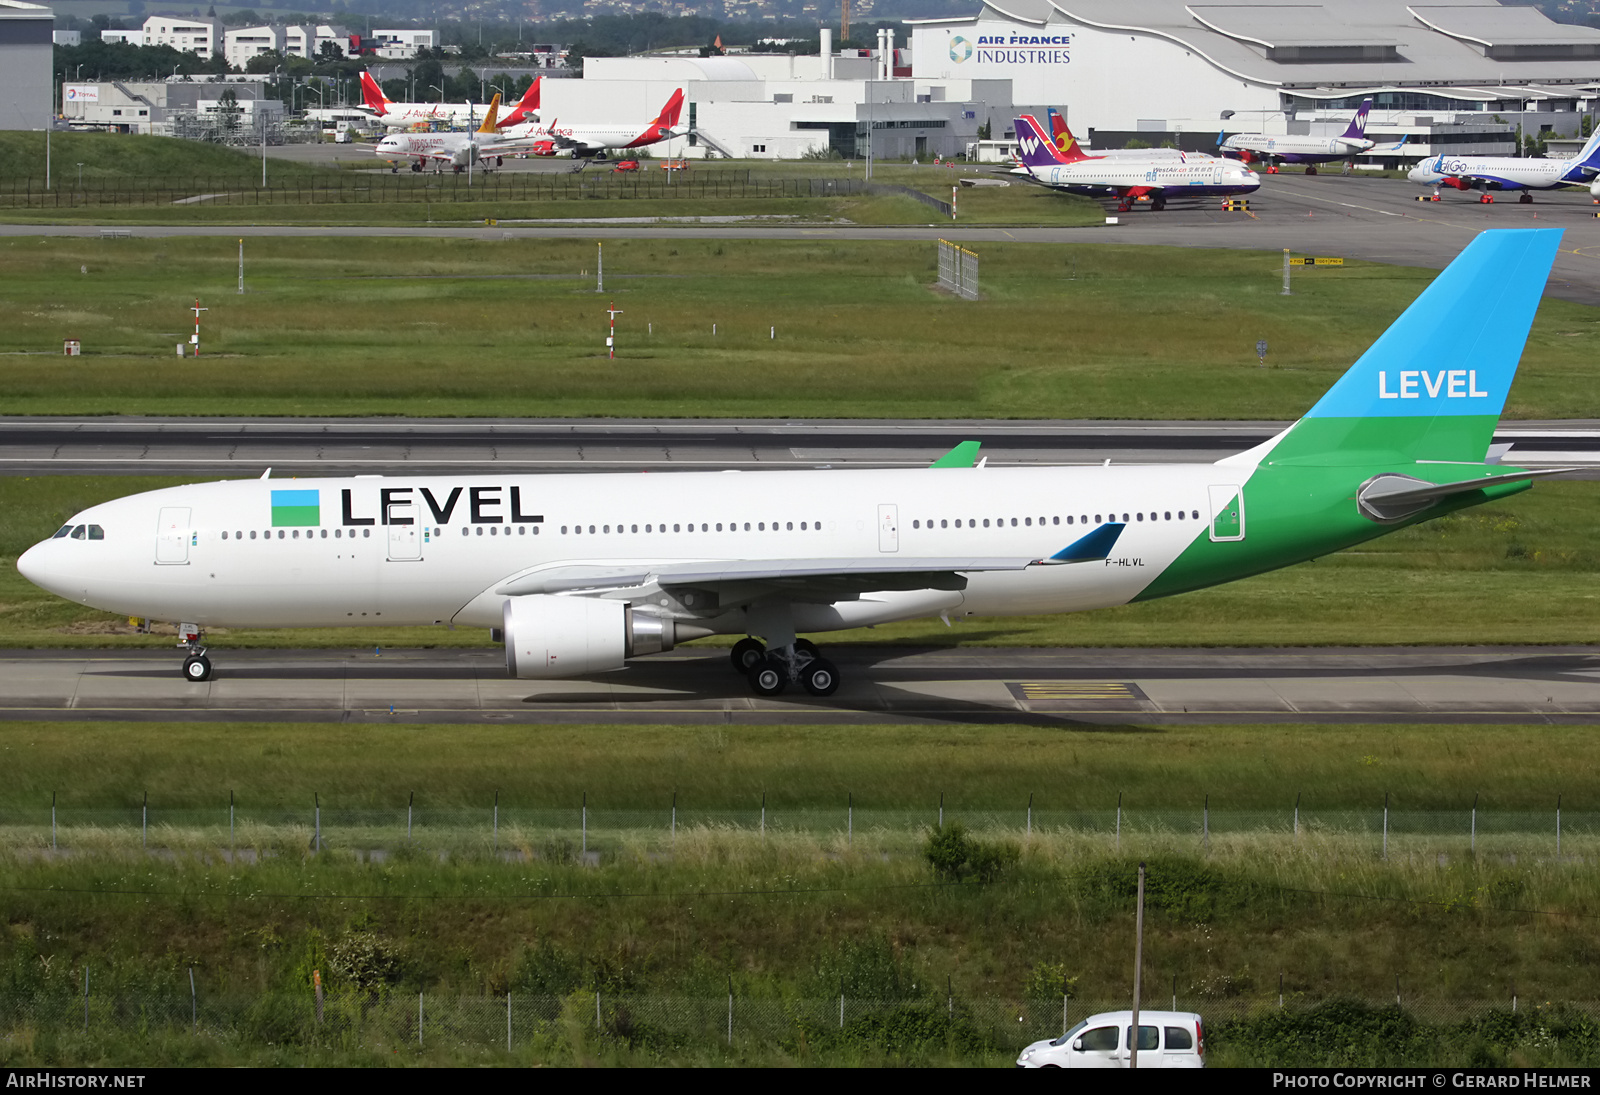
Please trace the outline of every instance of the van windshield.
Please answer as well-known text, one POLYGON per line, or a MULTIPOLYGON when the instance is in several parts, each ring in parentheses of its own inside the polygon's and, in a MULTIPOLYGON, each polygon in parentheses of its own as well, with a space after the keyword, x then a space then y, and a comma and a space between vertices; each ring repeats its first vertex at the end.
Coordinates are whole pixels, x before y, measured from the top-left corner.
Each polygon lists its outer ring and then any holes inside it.
POLYGON ((1057 1039, 1051 1041, 1050 1045, 1059 1047, 1066 1044, 1087 1026, 1087 1019, 1078 1023, 1057 1039))

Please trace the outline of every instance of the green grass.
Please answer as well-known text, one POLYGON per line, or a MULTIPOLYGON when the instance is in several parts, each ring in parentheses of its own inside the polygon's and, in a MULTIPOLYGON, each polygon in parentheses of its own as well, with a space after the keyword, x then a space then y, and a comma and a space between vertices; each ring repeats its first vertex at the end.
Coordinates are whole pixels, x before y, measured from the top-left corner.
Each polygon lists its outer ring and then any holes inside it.
MULTIPOLYGON (((1599 602, 1600 484, 1587 481, 1546 481, 1516 498, 1404 529, 1350 552, 1196 593, 1089 613, 1021 618, 962 618, 949 628, 934 619, 829 634, 828 645, 1028 646, 1455 645, 1467 634, 1480 643, 1560 644, 1593 642, 1599 602)), ((0 477, 0 646, 165 648, 171 636, 134 635, 123 620, 55 597, 31 585, 15 571, 15 557, 82 509, 103 500, 184 482, 175 477, 0 477)), ((432 628, 392 629, 219 630, 207 634, 217 647, 481 646, 489 641, 485 630, 432 628)))
MULTIPOLYGON (((877 194, 838 198, 747 198, 740 180, 863 179, 864 165, 833 162, 714 161, 698 163, 679 179, 684 198, 630 193, 665 181, 656 161, 645 160, 640 175, 620 175, 597 163, 575 178, 564 171, 536 177, 516 172, 469 178, 389 172, 367 145, 344 146, 337 165, 313 165, 268 155, 265 189, 259 153, 161 137, 127 137, 105 134, 61 134, 54 139, 49 187, 46 183, 43 134, 1 134, 0 209, 15 223, 202 224, 461 224, 497 220, 629 217, 781 216, 820 223, 922 224, 943 218, 936 211, 901 195, 877 194), (596 191, 579 200, 518 200, 526 185, 541 183, 567 188, 584 185, 596 191)), ((1100 204, 1009 179, 1011 186, 962 191, 959 218, 962 224, 1084 225, 1101 223, 1100 204)), ((947 202, 960 177, 994 175, 994 167, 974 165, 957 170, 930 165, 886 164, 874 170, 875 182, 908 187, 947 202)))
MULTIPOLYGON (((622 995, 770 999, 877 998, 1007 1000, 1042 1014, 1061 1005, 1036 988, 1071 977, 1079 1008, 1113 1006, 1127 994, 1135 863, 1148 862, 1145 986, 1213 1017, 1218 1064, 1272 1061, 1269 1032, 1219 1022, 1275 1003, 1280 970, 1289 1002, 1297 1007, 1342 995, 1382 1001, 1400 977, 1408 1001, 1508 1001, 1590 1001, 1600 894, 1592 882, 1592 836, 1571 837, 1561 860, 1541 834, 1468 852, 1466 834, 1392 837, 1387 861, 1372 837, 1319 829, 1294 840, 1286 821, 1294 790, 1305 789, 1308 808, 1374 807, 1389 790, 1397 809, 1442 811, 1462 831, 1475 792, 1485 818, 1518 808, 1551 814, 1558 783, 1572 813, 1600 803, 1600 742, 1581 727, 1214 726, 1065 733, 1022 727, 340 727, 15 723, 0 725, 0 886, 8 908, 0 945, 0 994, 73 1003, 89 966, 100 1023, 109 998, 184 992, 192 965, 204 1002, 255 996, 304 1001, 312 968, 340 1001, 358 988, 379 995, 622 995), (575 802, 586 791, 593 810, 722 804, 751 811, 742 827, 684 825, 675 843, 605 828, 590 835, 597 864, 574 863, 571 826, 501 831, 508 858, 491 854, 485 833, 438 854, 406 851, 398 820, 411 790, 424 810, 474 805, 482 828, 495 790, 504 808, 575 802), (858 824, 855 836, 754 831, 753 806, 764 789, 774 809, 838 808, 842 796, 932 811, 942 791, 949 820, 976 822, 980 839, 1015 845, 1020 859, 992 884, 937 885, 915 836, 858 824), (265 852, 254 862, 223 863, 224 829, 175 827, 160 818, 185 803, 222 814, 230 788, 247 807, 269 800, 307 815, 313 788, 333 818, 346 806, 383 806, 395 814, 385 862, 367 862, 335 826, 326 853, 308 854, 309 817, 267 841, 248 831, 238 843, 265 852), (1152 834, 1129 821, 1119 847, 1106 829, 1022 833, 1019 808, 1104 810, 1120 790, 1132 819, 1153 808, 1258 807, 1281 815, 1270 828, 1214 833, 1208 850, 1193 827, 1152 834), (65 828, 62 856, 43 853, 43 823, 18 828, 19 809, 43 816, 57 787, 67 814, 97 805, 122 811, 114 829, 65 828), (155 814, 149 855, 139 847, 136 804, 147 787, 155 814)), ((0 1057, 10 1063, 99 1060, 110 1044, 141 1059, 367 1060, 362 1051, 259 1035, 193 1042, 82 1037, 43 1024, 0 1033, 0 1057)), ((732 1060, 1005 1062, 1015 1044, 901 1048, 865 1031, 839 1044, 741 1048, 732 1060)), ((714 1043, 630 1045, 610 1034, 579 1047, 561 1038, 530 1054, 541 1060, 718 1061, 714 1043)), ((1444 1048, 1407 1047, 1405 1059, 1447 1062, 1468 1049, 1447 1039, 1444 1048)), ((1359 1061, 1358 1047, 1341 1046, 1334 1060, 1359 1061)))
MULTIPOLYGON (((0 344, 6 367, 0 390, 10 413, 840 417, 1292 418, 1302 414, 1431 279, 1428 271, 1359 263, 1306 276, 1294 297, 1279 296, 1281 258, 1270 254, 1133 247, 992 244, 981 247, 983 300, 964 303, 936 291, 935 245, 842 241, 618 241, 605 245, 607 295, 593 293, 595 244, 581 240, 252 239, 245 245, 247 294, 237 295, 238 242, 232 239, 17 239, 0 242, 0 305, 9 317, 0 344), (174 344, 191 330, 194 299, 206 306, 201 359, 175 360, 174 344), (616 361, 604 356, 604 307, 613 299, 621 309, 616 361), (56 356, 68 336, 83 341, 83 358, 56 356), (1257 367, 1256 339, 1269 339, 1271 368, 1257 367)), ((1595 308, 1548 299, 1542 307, 1506 411, 1509 417, 1600 416, 1588 349, 1600 318, 1595 308)))

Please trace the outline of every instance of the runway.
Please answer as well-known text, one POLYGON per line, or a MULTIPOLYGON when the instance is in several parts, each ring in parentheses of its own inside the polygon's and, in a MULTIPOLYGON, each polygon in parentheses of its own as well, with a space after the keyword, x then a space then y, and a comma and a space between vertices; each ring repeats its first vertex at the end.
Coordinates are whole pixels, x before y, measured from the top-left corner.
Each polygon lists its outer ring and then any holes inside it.
MULTIPOLYGON (((925 466, 964 440, 979 440, 990 465, 1210 462, 1262 443, 1289 425, 1285 422, 1196 422, 837 420, 803 421, 726 420, 254 419, 106 417, 88 418, 0 417, 0 474, 154 474, 255 477, 272 467, 274 476, 308 475, 500 473, 925 466)), ((1600 421, 1569 420, 1504 423, 1496 443, 1511 445, 1503 461, 1520 466, 1600 466, 1600 421)))
MULTIPOLYGON (((1362 176, 1266 174, 1247 212, 1223 212, 1217 201, 1176 200, 1160 213, 1143 210, 1117 216, 1118 224, 1068 228, 1015 225, 977 226, 954 222, 906 226, 879 226, 685 222, 661 223, 645 218, 596 219, 581 224, 502 220, 497 226, 178 225, 0 225, 0 236, 95 236, 112 231, 153 238, 177 236, 351 238, 383 236, 504 239, 820 239, 928 241, 944 238, 969 246, 995 242, 1133 244, 1282 251, 1442 269, 1479 230, 1500 227, 1547 227, 1567 230, 1546 295, 1587 304, 1600 304, 1600 221, 1586 191, 1540 193, 1526 206, 1503 194, 1491 205, 1479 205, 1475 197, 1448 190, 1439 202, 1415 200, 1431 192, 1406 180, 1362 176)), ((942 188, 963 176, 993 174, 976 166, 953 171, 929 165, 926 169, 942 188)))
POLYGON ((1600 647, 1236 649, 927 649, 841 645, 824 649, 840 667, 843 684, 833 697, 816 699, 797 689, 775 699, 758 699, 731 669, 725 649, 692 647, 633 662, 625 671, 569 681, 520 681, 507 678, 500 649, 449 651, 273 651, 212 649, 215 677, 200 686, 181 680, 177 651, 19 651, 0 655, 0 720, 99 721, 615 724, 1021 724, 1063 728, 1219 723, 1589 723, 1600 713, 1600 647))

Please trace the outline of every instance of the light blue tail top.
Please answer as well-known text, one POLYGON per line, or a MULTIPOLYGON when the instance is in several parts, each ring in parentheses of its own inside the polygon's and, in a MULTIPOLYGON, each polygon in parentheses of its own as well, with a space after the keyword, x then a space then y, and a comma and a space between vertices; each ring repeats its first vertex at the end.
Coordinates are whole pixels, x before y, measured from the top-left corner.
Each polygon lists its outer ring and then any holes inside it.
POLYGON ((1562 235, 1561 229, 1502 229, 1481 232, 1380 337, 1307 414, 1306 418, 1369 418, 1463 416, 1498 416, 1502 411, 1562 235))

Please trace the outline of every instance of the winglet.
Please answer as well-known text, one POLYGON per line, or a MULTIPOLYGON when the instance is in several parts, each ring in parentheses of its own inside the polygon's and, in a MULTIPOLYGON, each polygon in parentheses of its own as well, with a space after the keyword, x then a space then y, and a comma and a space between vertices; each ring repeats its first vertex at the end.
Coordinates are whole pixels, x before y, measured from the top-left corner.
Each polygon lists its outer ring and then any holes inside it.
POLYGON ((930 464, 930 468, 973 468, 976 463, 981 442, 972 440, 968 440, 958 444, 947 453, 930 464))
POLYGON ((1055 565, 1084 562, 1101 561, 1107 558, 1126 526, 1119 521, 1104 524, 1041 562, 1048 565, 1055 565))

